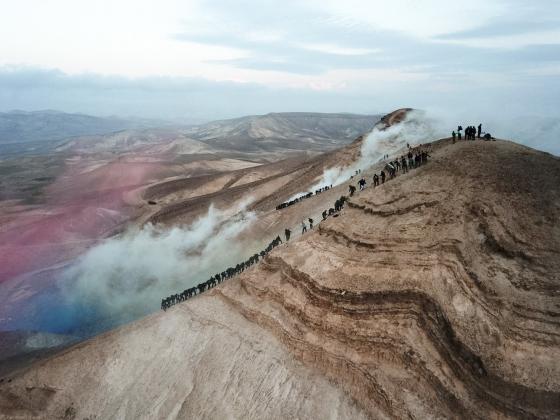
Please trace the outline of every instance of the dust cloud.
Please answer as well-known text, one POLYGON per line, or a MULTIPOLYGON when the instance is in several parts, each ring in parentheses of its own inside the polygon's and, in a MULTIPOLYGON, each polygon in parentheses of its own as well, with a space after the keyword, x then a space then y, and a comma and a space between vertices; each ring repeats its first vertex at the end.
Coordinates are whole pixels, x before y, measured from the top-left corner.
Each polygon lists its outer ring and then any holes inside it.
POLYGON ((430 117, 423 111, 415 110, 408 113, 404 121, 386 128, 381 124, 376 125, 370 133, 364 138, 361 149, 360 157, 358 161, 347 167, 335 167, 326 169, 321 179, 311 188, 311 192, 326 185, 331 185, 335 186, 347 181, 359 169, 364 170, 382 161, 385 154, 394 159, 396 154, 402 153, 408 144, 413 146, 431 141, 439 136, 443 136, 444 131, 441 124, 436 120, 430 117))
POLYGON ((158 309, 162 298, 195 285, 245 258, 245 254, 256 245, 238 238, 256 219, 255 213, 246 211, 248 201, 234 208, 222 211, 210 205, 207 213, 187 227, 177 227, 162 229, 151 225, 128 231, 120 236, 109 239, 85 253, 74 265, 65 272, 61 287, 70 306, 87 308, 87 313, 94 317, 132 319, 158 309))

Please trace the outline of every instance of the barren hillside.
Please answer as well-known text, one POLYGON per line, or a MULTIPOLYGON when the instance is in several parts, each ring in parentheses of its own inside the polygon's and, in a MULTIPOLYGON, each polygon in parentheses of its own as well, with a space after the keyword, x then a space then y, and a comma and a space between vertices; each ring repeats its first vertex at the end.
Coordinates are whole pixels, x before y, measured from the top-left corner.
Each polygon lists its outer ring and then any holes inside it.
POLYGON ((259 152, 291 149, 301 151, 307 151, 322 152, 336 148, 352 141, 358 136, 372 129, 380 116, 348 114, 296 113, 271 113, 266 115, 251 116, 228 120, 218 121, 191 128, 185 133, 193 138, 218 148, 243 152, 259 152))
MULTIPOLYGON (((81 344, 0 381, 0 418, 535 418, 559 418, 560 412, 560 164, 559 159, 506 141, 457 143, 446 140, 434 143, 430 162, 375 189, 371 187, 351 198, 339 217, 327 219, 307 234, 280 246, 254 268, 198 297, 81 344)), ((328 205, 347 188, 346 184, 284 211, 265 214, 262 223, 299 218, 328 205)))

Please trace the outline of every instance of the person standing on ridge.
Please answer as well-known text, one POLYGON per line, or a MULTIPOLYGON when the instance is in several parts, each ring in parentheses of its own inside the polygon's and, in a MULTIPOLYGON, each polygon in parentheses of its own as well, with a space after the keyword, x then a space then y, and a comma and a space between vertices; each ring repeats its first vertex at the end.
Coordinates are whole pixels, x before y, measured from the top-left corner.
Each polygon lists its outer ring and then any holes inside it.
POLYGON ((360 179, 358 184, 359 184, 360 191, 363 191, 365 187, 366 183, 365 179, 363 178, 360 179))
POLYGON ((407 160, 405 156, 403 155, 401 158, 401 164, 403 173, 407 173, 408 171, 407 160))
POLYGON ((313 220, 314 219, 310 218, 307 220, 309 221, 310 229, 313 229, 313 220))
POLYGON ((479 124, 478 127, 478 136, 479 140, 481 138, 482 128, 482 124, 479 124))
POLYGON ((284 234, 285 232, 286 241, 289 241, 291 233, 292 232, 288 229, 285 229, 285 230, 284 234))
POLYGON ((456 141, 456 133, 454 130, 452 133, 452 140, 454 144, 456 141))

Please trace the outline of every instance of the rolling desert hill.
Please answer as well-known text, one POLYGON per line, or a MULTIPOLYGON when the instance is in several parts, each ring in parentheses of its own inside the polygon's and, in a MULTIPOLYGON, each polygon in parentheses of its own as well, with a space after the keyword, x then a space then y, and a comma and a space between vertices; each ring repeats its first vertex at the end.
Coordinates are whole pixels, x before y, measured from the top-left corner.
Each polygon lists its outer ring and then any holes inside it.
POLYGON ((134 130, 123 130, 118 132, 101 135, 91 135, 74 138, 60 145, 56 149, 57 152, 75 153, 84 154, 107 153, 124 153, 139 152, 147 154, 161 155, 166 153, 185 154, 195 154, 213 152, 214 150, 202 142, 189 138, 175 128, 150 128, 152 129, 134 130))
MULTIPOLYGON (((446 139, 432 142, 429 162, 378 187, 356 193, 337 217, 329 217, 310 232, 281 245, 251 269, 190 300, 84 342, 0 379, 0 418, 343 418, 558 418, 560 414, 560 159, 508 141, 453 143, 446 139)), ((254 208, 260 216, 252 234, 271 236, 311 215, 315 217, 348 190, 348 182, 281 211, 273 209, 278 200, 296 190, 305 191, 330 159, 353 158, 362 138, 344 148, 325 155, 278 162, 266 173, 257 167, 190 184, 185 181, 146 190, 159 204, 150 217, 161 223, 179 223, 184 215, 193 215, 212 200, 230 205, 250 190, 255 197, 254 208), (266 198, 280 189, 274 199, 266 198)), ((402 110, 383 121, 397 124, 402 110)), ((371 170, 364 174, 370 182, 371 170)))
POLYGON ((298 113, 271 113, 266 115, 242 117, 237 119, 218 121, 194 127, 186 131, 188 135, 195 139, 221 149, 248 152, 269 151, 291 149, 299 151, 316 151, 323 152, 351 142, 360 135, 370 131, 381 116, 346 114, 298 113))
POLYGON ((119 159, 126 159, 138 161, 158 162, 171 169, 164 171, 163 179, 176 172, 188 176, 200 176, 235 169, 247 162, 247 166, 278 161, 293 157, 300 159, 303 151, 309 158, 351 142, 359 134, 369 131, 378 120, 378 116, 365 116, 350 114, 289 113, 245 117, 186 128, 169 126, 150 128, 141 128, 158 122, 140 120, 131 121, 114 118, 101 118, 78 114, 69 114, 53 111, 40 111, 32 112, 15 111, 0 114, 0 200, 22 199, 26 202, 39 202, 48 186, 62 174, 70 161, 78 157, 89 162, 88 166, 107 164, 119 159))
POLYGON ((267 115, 249 116, 234 119, 217 121, 185 128, 172 126, 140 129, 129 129, 116 132, 78 136, 57 146, 56 151, 85 154, 104 153, 125 153, 136 152, 148 154, 161 154, 165 152, 179 155, 211 153, 230 156, 240 156, 273 161, 300 155, 302 151, 310 155, 314 155, 335 149, 352 141, 361 134, 371 130, 381 116, 347 114, 306 113, 272 113, 267 115))

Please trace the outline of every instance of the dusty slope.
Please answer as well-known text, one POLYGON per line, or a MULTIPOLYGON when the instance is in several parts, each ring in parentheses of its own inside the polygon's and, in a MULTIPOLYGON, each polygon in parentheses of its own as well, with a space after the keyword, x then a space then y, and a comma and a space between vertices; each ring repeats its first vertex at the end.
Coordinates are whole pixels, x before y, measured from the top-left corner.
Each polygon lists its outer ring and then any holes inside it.
POLYGON ((0 410, 6 418, 52 417, 201 418, 359 418, 363 416, 395 418, 558 418, 560 412, 560 160, 509 142, 465 142, 451 146, 448 141, 437 143, 430 163, 377 189, 370 188, 353 198, 340 217, 328 219, 311 233, 276 250, 259 266, 197 298, 76 347, 2 382, 0 386, 0 410))

